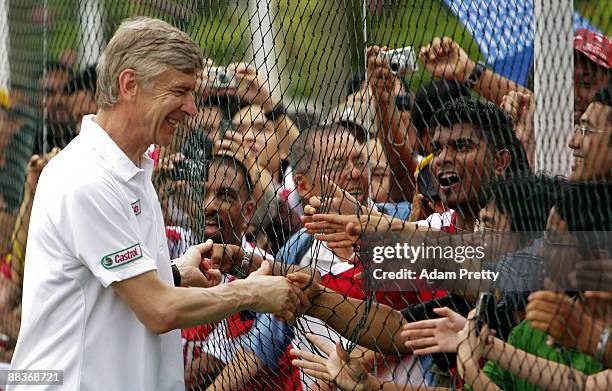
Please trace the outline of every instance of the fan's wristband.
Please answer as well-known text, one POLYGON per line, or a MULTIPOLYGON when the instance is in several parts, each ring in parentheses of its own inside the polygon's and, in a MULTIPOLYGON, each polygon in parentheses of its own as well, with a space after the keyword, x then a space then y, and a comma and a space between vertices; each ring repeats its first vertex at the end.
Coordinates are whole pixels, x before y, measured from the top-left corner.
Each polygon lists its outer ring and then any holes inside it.
POLYGON ((480 79, 484 73, 486 69, 486 67, 484 63, 480 61, 476 63, 474 68, 471 74, 468 78, 465 84, 471 89, 473 89, 478 83, 480 79))

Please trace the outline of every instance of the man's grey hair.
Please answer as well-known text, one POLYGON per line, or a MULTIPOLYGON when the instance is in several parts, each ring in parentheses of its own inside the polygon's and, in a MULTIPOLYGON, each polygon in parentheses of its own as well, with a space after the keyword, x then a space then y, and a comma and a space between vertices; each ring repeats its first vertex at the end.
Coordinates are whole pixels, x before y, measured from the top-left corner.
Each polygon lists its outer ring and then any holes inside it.
POLYGON ((138 17, 133 19, 128 19, 122 22, 111 39, 98 62, 97 69, 97 82, 96 101, 99 108, 104 109, 109 109, 115 106, 119 99, 119 75, 126 69, 135 69, 138 83, 146 88, 157 77, 170 68, 189 74, 195 74, 203 69, 203 57, 200 47, 184 32, 161 20, 145 17, 138 17))

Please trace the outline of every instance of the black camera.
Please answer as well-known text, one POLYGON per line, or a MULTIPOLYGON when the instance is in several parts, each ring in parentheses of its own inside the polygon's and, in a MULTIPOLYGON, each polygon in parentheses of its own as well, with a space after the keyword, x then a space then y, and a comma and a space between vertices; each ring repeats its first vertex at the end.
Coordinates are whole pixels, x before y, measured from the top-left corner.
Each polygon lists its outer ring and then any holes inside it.
POLYGON ((206 181, 208 178, 209 163, 213 154, 214 142, 198 129, 191 129, 182 150, 182 152, 185 157, 183 160, 174 164, 174 168, 169 172, 171 180, 176 181, 196 181, 201 180, 206 181))
POLYGON ((417 184, 419 192, 424 196, 433 200, 436 201, 440 199, 436 186, 433 180, 433 177, 431 171, 431 165, 429 164, 422 168, 419 172, 417 180, 417 184))

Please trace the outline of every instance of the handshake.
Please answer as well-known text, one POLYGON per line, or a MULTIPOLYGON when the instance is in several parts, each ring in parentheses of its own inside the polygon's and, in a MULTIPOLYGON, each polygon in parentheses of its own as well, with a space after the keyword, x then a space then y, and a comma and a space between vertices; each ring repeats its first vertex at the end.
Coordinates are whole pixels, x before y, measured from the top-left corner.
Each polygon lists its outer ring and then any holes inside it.
POLYGON ((256 312, 273 313, 278 318, 292 324, 303 314, 310 310, 313 305, 312 301, 323 291, 320 274, 315 269, 303 268, 294 271, 290 266, 288 274, 283 275, 283 269, 280 264, 270 262, 253 253, 247 253, 239 246, 227 244, 214 244, 210 239, 203 243, 190 247, 184 255, 174 261, 181 275, 181 286, 208 288, 218 285, 221 281, 221 272, 239 276, 249 275, 243 280, 238 280, 231 283, 244 285, 244 289, 248 292, 247 309, 256 312))

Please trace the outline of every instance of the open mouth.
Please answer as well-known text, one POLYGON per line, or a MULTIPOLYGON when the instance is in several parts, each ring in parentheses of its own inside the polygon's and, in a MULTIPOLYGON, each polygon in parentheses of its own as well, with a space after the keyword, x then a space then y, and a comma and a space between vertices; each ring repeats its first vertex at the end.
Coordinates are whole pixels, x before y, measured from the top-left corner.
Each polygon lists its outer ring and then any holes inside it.
POLYGON ((461 179, 456 173, 452 172, 446 172, 441 174, 437 176, 438 182, 441 188, 449 188, 457 184, 461 181, 461 179))
POLYGON ((222 230, 221 229, 223 225, 221 221, 218 216, 206 216, 205 219, 205 231, 214 233, 220 230, 222 230))

